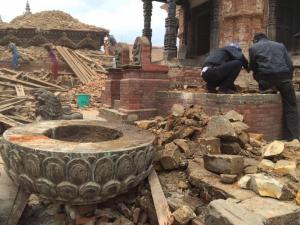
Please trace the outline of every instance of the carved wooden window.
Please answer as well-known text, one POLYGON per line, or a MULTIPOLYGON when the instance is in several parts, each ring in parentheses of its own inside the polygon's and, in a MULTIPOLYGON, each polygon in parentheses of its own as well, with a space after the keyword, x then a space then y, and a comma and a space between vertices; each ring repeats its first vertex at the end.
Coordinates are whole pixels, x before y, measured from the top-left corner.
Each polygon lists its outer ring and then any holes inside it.
POLYGON ((300 0, 278 0, 277 5, 275 10, 276 20, 276 40, 285 44, 288 50, 294 53, 299 53, 300 47, 300 41, 294 37, 295 34, 300 32, 300 0))
POLYGON ((210 48, 210 29, 211 13, 209 1, 199 6, 192 9, 191 8, 189 25, 190 29, 190 36, 188 46, 189 44, 189 56, 192 57, 199 56, 209 52, 210 48))

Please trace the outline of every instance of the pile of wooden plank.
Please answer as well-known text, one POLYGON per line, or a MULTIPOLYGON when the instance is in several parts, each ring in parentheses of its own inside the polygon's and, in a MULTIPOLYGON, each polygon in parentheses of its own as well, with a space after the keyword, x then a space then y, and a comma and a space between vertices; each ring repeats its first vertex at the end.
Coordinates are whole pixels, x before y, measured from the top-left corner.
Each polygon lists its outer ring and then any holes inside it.
MULTIPOLYGON (((28 97, 25 96, 21 97, 16 97, 9 95, 0 95, 0 123, 2 128, 5 127, 10 127, 32 122, 33 120, 29 118, 22 116, 20 112, 24 108, 25 108, 28 101, 33 100, 28 97)), ((32 107, 27 107, 30 108, 32 107)))
POLYGON ((97 76, 96 72, 89 67, 80 57, 76 52, 68 48, 59 46, 55 46, 57 51, 69 66, 82 83, 85 84, 89 83, 93 81, 93 77, 95 77, 97 76))
POLYGON ((31 76, 29 74, 22 71, 15 71, 3 68, 1 69, 0 70, 0 87, 1 91, 7 93, 11 93, 11 91, 15 92, 18 96, 24 96, 26 90, 27 91, 32 91, 33 89, 42 88, 52 90, 63 91, 66 89, 65 88, 47 81, 31 76))

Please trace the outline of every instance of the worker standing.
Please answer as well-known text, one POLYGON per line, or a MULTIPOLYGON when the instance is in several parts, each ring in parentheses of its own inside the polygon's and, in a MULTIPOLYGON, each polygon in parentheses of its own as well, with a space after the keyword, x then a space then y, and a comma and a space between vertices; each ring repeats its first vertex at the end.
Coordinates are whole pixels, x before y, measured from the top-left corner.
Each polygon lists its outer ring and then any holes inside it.
POLYGON ((48 55, 50 59, 52 64, 51 66, 51 70, 53 78, 55 81, 58 77, 58 73, 59 69, 58 61, 53 49, 51 46, 52 45, 46 45, 44 46, 47 51, 48 51, 48 55))
POLYGON ((202 71, 201 70, 202 77, 206 82, 207 89, 209 93, 217 93, 216 87, 219 87, 219 93, 226 94, 231 94, 235 93, 236 89, 234 83, 240 72, 243 67, 248 70, 248 61, 244 55, 239 44, 237 43, 232 43, 225 47, 217 49, 211 53, 205 60, 202 71))
POLYGON ((253 44, 249 50, 250 62, 250 68, 253 72, 254 79, 259 83, 259 88, 262 93, 273 93, 275 89, 279 91, 282 99, 283 109, 283 139, 290 141, 297 139, 299 139, 299 123, 297 103, 295 92, 292 81, 293 77, 293 70, 294 70, 292 61, 288 54, 286 47, 283 44, 269 40, 267 36, 263 33, 258 33, 254 35, 253 44))
POLYGON ((9 51, 12 52, 12 60, 11 65, 12 63, 12 67, 14 70, 18 70, 17 69, 19 66, 19 60, 20 56, 15 44, 14 43, 10 43, 8 46, 9 51))

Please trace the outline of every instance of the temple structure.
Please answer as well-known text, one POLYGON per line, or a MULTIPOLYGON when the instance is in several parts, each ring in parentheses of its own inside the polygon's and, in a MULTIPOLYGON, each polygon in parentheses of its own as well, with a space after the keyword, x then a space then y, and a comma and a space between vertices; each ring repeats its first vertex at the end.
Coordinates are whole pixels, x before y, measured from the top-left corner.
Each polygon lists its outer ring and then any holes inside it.
POLYGON ((29 2, 27 2, 24 14, 15 18, 9 23, 0 23, 0 45, 7 45, 8 43, 13 42, 20 46, 28 47, 29 46, 39 46, 48 43, 69 47, 74 49, 83 48, 99 50, 101 45, 103 45, 105 36, 110 32, 106 29, 82 23, 65 12, 59 11, 45 11, 37 13, 31 13, 29 2))
MULTIPOLYGON (((300 1, 298 0, 158 0, 168 4, 168 16, 165 22, 166 27, 164 49, 166 59, 170 59, 178 56, 185 59, 194 58, 198 58, 204 55, 214 48, 221 46, 233 41, 238 41, 245 50, 248 48, 252 41, 253 34, 262 31, 267 33, 272 40, 283 42, 287 47, 291 54, 295 57, 300 53, 300 40, 295 38, 295 34, 300 31, 300 13, 300 1), (176 46, 176 41, 179 37, 179 46, 176 46)), ((145 24, 143 34, 151 40, 151 24, 152 0, 143 0, 144 4, 144 10, 145 24)))

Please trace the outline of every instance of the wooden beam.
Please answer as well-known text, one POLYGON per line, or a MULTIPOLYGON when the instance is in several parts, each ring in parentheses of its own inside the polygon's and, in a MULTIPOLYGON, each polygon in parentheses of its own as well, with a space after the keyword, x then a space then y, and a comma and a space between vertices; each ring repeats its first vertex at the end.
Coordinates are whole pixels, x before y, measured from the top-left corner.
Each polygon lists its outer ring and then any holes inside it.
POLYGON ((37 83, 37 84, 41 85, 55 88, 63 90, 64 90, 66 89, 58 85, 45 81, 41 80, 37 78, 29 77, 31 76, 27 75, 23 77, 31 82, 37 83))
POLYGON ((9 118, 6 116, 0 113, 0 123, 2 123, 10 127, 21 125, 24 123, 21 123, 9 118))
POLYGON ((166 199, 164 194, 158 177, 157 174, 153 168, 148 178, 149 183, 153 200, 157 215, 159 225, 171 225, 174 223, 174 219, 170 210, 166 199))

